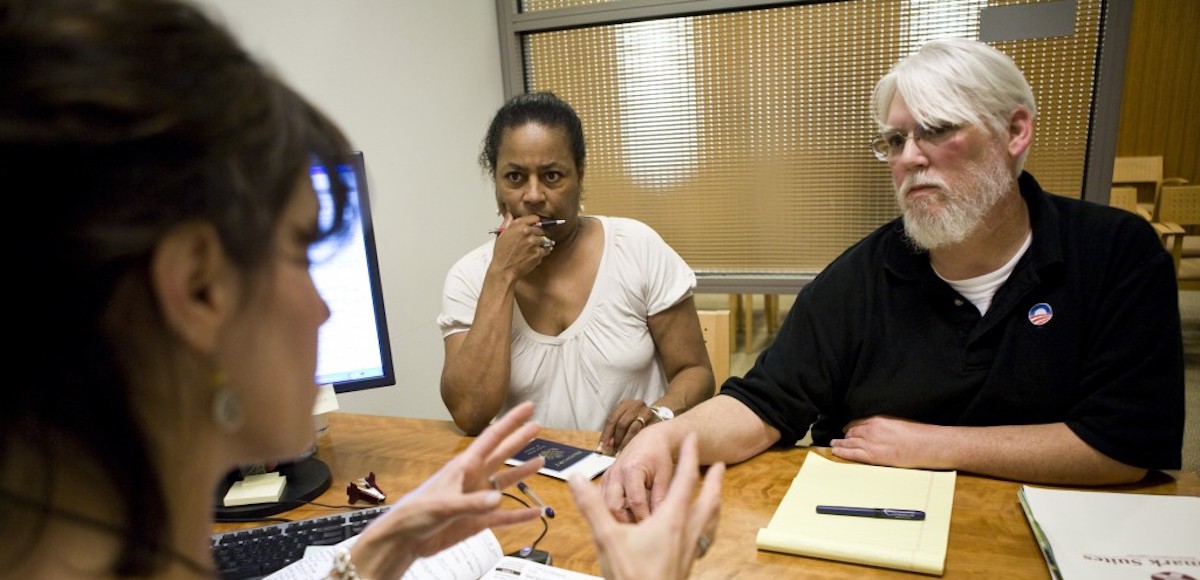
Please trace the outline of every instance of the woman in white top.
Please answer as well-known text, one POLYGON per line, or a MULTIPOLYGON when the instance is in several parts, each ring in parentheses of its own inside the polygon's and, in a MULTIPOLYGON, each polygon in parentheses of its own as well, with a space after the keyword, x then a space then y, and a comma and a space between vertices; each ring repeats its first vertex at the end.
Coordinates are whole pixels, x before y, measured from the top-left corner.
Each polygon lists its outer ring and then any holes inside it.
POLYGON ((580 215, 585 149, 581 124, 572 107, 549 92, 515 96, 498 111, 489 129, 479 161, 495 182, 497 204, 503 223, 497 236, 460 259, 447 275, 439 325, 444 333, 446 354, 440 393, 457 425, 469 434, 481 431, 496 415, 526 400, 535 402, 536 420, 549 427, 602 431, 599 449, 613 454, 646 425, 671 418, 712 396, 714 381, 693 300, 695 273, 649 226, 632 219, 580 215))

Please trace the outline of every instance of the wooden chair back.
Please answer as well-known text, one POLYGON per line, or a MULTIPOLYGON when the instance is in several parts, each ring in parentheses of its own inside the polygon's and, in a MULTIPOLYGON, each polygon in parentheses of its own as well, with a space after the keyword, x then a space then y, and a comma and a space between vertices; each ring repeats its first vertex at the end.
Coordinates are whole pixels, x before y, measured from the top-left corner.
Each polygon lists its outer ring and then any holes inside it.
POLYGON ((1165 235, 1175 265, 1180 290, 1200 290, 1200 255, 1196 255, 1194 249, 1200 237, 1200 185, 1164 185, 1160 194, 1159 209, 1159 222, 1173 228, 1175 233, 1165 235), (1193 251, 1187 251, 1189 245, 1193 251))
POLYGON ((1162 187, 1169 185, 1187 185, 1189 180, 1179 177, 1163 177, 1163 156, 1141 156, 1139 157, 1117 157, 1114 162, 1114 169, 1112 182, 1114 186, 1132 186, 1138 190, 1138 205, 1148 215, 1152 221, 1162 221, 1158 215, 1159 199, 1162 187))
POLYGON ((1137 202, 1138 198, 1138 192, 1135 187, 1123 186, 1118 187, 1114 186, 1110 191, 1109 205, 1115 207, 1137 214, 1150 217, 1141 212, 1137 202))
POLYGON ((1138 157, 1117 157, 1114 162, 1112 182, 1114 186, 1131 186, 1136 188, 1138 192, 1138 203, 1150 208, 1154 206, 1163 178, 1163 156, 1140 156, 1138 157))
POLYGON ((717 390, 719 390, 721 385, 730 375, 731 352, 730 347, 730 310, 699 310, 698 313, 705 344, 711 363, 717 390))

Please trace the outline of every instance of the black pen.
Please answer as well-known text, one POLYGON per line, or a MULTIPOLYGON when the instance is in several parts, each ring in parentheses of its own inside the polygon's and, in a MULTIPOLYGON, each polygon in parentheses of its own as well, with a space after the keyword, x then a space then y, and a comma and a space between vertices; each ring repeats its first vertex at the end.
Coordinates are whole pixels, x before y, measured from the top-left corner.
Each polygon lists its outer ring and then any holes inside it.
MULTIPOLYGON (((561 219, 546 219, 534 224, 538 227, 544 228, 550 226, 560 225, 565 224, 565 220, 561 219)), ((488 234, 496 235, 500 234, 506 229, 505 226, 500 226, 489 231, 488 234)))
POLYGON ((518 489, 533 501, 540 507, 541 507, 545 516, 551 518, 555 518, 555 513, 553 509, 546 505, 536 493, 526 484, 522 481, 518 481, 517 484, 518 489))
POLYGON ((815 511, 819 514, 852 516, 888 519, 913 520, 925 520, 925 512, 916 510, 885 508, 868 508, 862 507, 817 505, 815 511))

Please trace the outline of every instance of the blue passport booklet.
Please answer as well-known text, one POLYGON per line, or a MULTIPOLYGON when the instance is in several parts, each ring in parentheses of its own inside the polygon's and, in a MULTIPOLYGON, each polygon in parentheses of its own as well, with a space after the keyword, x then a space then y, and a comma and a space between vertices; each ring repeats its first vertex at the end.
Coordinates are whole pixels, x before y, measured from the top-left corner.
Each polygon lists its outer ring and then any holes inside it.
POLYGON ((588 479, 595 478, 615 462, 615 458, 590 450, 537 437, 505 462, 509 465, 519 465, 540 455, 545 458, 545 464, 538 473, 566 481, 572 473, 579 473, 588 479))

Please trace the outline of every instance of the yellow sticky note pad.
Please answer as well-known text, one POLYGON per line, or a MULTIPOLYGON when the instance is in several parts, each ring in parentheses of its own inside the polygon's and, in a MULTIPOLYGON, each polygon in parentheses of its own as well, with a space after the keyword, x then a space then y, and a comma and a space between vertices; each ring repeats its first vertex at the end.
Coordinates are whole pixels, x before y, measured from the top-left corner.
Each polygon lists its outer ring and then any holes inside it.
POLYGON ((286 478, 277 472, 271 472, 262 474, 246 476, 243 480, 234 483, 224 497, 224 506, 228 507, 275 502, 281 498, 286 485, 286 478))

